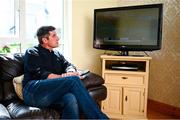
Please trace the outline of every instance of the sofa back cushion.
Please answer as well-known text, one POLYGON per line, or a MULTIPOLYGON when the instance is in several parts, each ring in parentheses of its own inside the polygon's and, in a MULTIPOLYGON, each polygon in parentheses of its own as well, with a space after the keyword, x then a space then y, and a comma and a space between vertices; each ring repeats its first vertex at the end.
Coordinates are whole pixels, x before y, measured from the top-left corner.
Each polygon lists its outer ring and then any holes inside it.
POLYGON ((0 101, 6 102, 12 99, 17 96, 14 90, 13 83, 13 78, 20 75, 24 73, 23 70, 24 72, 24 63, 23 65, 24 61, 23 56, 22 54, 15 54, 11 56, 0 56, 0 101))
POLYGON ((0 103, 3 99, 3 90, 2 81, 0 81, 0 103))
POLYGON ((23 74, 23 68, 24 70, 23 65, 24 65, 23 62, 24 62, 23 55, 21 54, 15 54, 11 56, 0 56, 0 80, 3 81, 12 81, 14 77, 18 76, 22 74, 23 74))

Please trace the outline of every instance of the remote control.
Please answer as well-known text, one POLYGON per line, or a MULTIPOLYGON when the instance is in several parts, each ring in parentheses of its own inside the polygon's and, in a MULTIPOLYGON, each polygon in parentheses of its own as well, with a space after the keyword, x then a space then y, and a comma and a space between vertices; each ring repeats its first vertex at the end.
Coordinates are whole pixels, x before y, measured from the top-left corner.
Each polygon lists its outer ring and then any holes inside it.
POLYGON ((90 72, 87 68, 87 70, 85 70, 81 72, 80 71, 80 76, 83 76, 89 73, 90 72))

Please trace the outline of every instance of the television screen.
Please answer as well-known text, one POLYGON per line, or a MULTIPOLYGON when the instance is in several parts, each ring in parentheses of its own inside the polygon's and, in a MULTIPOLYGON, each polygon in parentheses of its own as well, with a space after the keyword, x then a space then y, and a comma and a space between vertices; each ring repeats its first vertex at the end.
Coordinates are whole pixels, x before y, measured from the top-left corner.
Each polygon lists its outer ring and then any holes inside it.
POLYGON ((149 5, 134 6, 122 7, 111 8, 95 9, 94 12, 94 34, 93 47, 99 49, 109 50, 126 51, 146 51, 158 50, 161 48, 162 26, 162 21, 163 17, 162 13, 163 5, 161 4, 153 4, 149 5))

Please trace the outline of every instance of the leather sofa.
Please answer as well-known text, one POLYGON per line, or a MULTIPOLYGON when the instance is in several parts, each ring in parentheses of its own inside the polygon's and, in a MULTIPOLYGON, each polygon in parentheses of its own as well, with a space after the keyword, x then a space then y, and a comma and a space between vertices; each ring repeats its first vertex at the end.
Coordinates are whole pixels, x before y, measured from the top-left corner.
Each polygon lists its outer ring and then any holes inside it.
MULTIPOLYGON (((13 78, 19 76, 23 74, 23 55, 21 54, 13 54, 15 55, 7 56, 0 56, 0 118, 20 119, 59 119, 60 115, 59 111, 58 111, 53 108, 39 108, 28 106, 24 104, 23 100, 19 99, 16 93, 15 92, 13 84, 13 78)), ((100 107, 100 102, 106 98, 107 92, 106 87, 102 84, 104 84, 104 81, 102 77, 98 75, 91 72, 90 72, 87 77, 83 80, 83 82, 90 94, 100 107)), ((83 116, 83 115, 84 114, 80 115, 83 116)))

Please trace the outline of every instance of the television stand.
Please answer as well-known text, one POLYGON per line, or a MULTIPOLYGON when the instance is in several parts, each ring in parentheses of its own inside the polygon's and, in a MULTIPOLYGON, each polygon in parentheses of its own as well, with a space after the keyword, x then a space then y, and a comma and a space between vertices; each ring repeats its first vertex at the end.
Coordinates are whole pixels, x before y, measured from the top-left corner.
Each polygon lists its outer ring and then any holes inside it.
POLYGON ((149 65, 151 58, 152 57, 143 57, 123 56, 101 55, 102 63, 102 77, 103 77, 105 81, 105 85, 107 89, 107 99, 102 102, 101 107, 102 111, 106 113, 110 118, 115 119, 146 119, 147 115, 147 103, 148 87, 149 69, 149 65))

